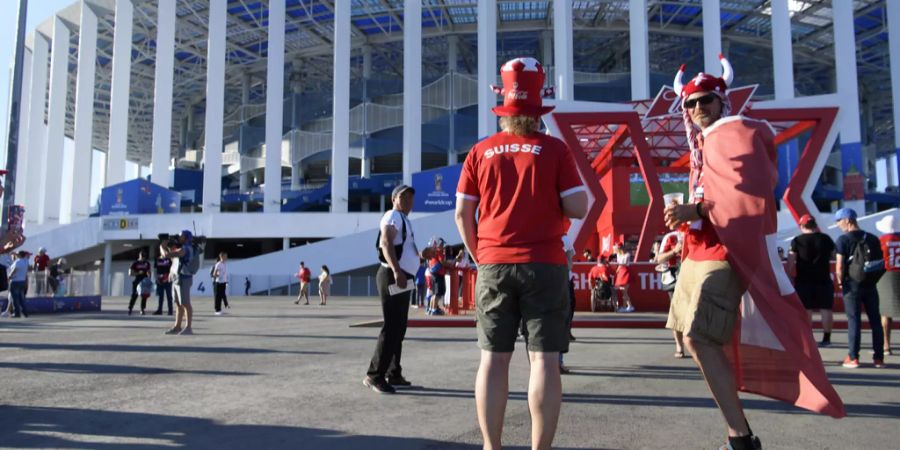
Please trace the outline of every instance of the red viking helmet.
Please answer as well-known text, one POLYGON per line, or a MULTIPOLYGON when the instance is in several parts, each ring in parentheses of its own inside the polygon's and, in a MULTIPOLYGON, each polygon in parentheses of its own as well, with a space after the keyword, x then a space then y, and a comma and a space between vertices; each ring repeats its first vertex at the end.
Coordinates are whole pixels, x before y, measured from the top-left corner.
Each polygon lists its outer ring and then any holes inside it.
POLYGON ((731 84, 733 80, 733 70, 731 64, 724 56, 720 54, 719 59, 723 69, 723 73, 722 77, 717 77, 701 72, 686 85, 683 84, 683 76, 686 65, 682 64, 676 75, 673 83, 675 92, 682 98, 686 98, 696 92, 708 91, 717 93, 724 96, 727 89, 731 84))
POLYGON ((498 116, 513 116, 522 115, 536 117, 546 114, 555 108, 551 106, 542 106, 542 97, 553 95, 553 88, 544 88, 545 74, 541 65, 535 58, 527 57, 513 59, 505 63, 500 70, 503 83, 503 88, 492 86, 494 92, 503 96, 503 105, 495 107, 491 110, 498 116))

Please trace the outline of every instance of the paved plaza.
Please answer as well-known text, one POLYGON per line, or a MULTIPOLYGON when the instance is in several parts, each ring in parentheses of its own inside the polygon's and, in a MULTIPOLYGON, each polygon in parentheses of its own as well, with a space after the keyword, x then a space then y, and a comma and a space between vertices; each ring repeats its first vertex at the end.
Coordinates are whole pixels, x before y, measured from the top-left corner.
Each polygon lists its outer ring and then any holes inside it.
MULTIPOLYGON (((249 449, 478 449, 481 441, 475 417, 473 383, 479 356, 473 328, 410 328, 403 351, 404 373, 415 385, 392 396, 375 394, 361 384, 379 329, 349 325, 379 320, 381 310, 375 298, 332 298, 327 306, 295 306, 288 297, 233 297, 228 316, 213 316, 212 299, 196 299, 195 336, 164 336, 170 317, 125 315, 127 298, 104 298, 103 312, 0 319, 0 448, 168 449, 172 448, 249 449)), ((724 424, 693 362, 673 359, 670 332, 662 329, 581 329, 566 361, 575 373, 563 377, 564 401, 555 447, 563 449, 715 449, 724 441, 724 424)), ((847 406, 848 418, 836 420, 753 395, 742 395, 748 418, 767 449, 900 448, 900 357, 888 358, 888 369, 871 368, 869 332, 863 334, 863 368, 848 371, 837 364, 845 353, 846 332, 835 332, 836 348, 824 350, 828 373, 847 406)), ((520 341, 512 368, 504 438, 507 448, 528 448, 530 427, 526 398, 528 365, 520 341)))

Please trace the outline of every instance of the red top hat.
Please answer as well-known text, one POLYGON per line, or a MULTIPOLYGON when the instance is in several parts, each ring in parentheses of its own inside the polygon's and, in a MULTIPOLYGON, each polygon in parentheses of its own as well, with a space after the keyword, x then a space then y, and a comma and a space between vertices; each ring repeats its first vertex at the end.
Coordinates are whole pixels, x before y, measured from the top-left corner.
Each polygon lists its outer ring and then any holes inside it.
POLYGON ((686 65, 682 64, 677 73, 674 82, 674 91, 684 99, 696 92, 715 92, 724 96, 727 89, 733 80, 733 70, 731 64, 721 53, 719 57, 720 62, 723 67, 723 73, 722 77, 718 77, 705 73, 700 73, 687 84, 683 84, 682 79, 686 65))
POLYGON ((513 59, 505 63, 501 68, 501 76, 503 83, 503 88, 492 86, 494 92, 503 96, 503 105, 495 107, 491 110, 498 116, 516 116, 520 115, 538 117, 552 111, 555 107, 542 105, 542 97, 553 95, 553 88, 544 88, 545 74, 540 63, 535 58, 527 57, 513 59))

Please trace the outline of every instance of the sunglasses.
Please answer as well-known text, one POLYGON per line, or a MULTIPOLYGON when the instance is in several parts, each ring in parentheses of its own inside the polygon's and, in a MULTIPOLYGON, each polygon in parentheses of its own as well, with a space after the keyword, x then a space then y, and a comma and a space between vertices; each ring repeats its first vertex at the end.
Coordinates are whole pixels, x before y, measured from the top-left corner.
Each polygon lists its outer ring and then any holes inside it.
POLYGON ((698 103, 701 105, 707 105, 713 102, 716 97, 714 94, 708 94, 701 97, 696 98, 687 100, 685 100, 683 104, 684 108, 689 110, 694 108, 698 103))

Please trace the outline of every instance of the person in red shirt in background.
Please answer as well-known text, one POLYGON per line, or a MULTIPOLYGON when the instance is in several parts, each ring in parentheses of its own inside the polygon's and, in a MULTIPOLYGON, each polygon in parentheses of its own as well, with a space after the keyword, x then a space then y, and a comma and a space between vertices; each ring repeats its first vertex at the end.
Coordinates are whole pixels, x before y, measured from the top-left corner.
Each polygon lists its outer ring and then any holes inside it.
POLYGON ((879 238, 884 258, 886 271, 876 286, 878 291, 881 320, 884 331, 884 351, 885 355, 891 355, 890 336, 893 318, 900 316, 900 234, 895 225, 895 219, 894 215, 888 215, 876 223, 876 229, 884 234, 879 238))
MULTIPOLYGON (((666 264, 670 269, 676 268, 680 265, 681 261, 683 234, 679 231, 675 231, 664 236, 660 250, 655 261, 658 264, 666 264)), ((675 343, 675 351, 673 355, 676 358, 685 358, 684 347, 684 335, 682 331, 676 330, 672 330, 675 343)), ((667 291, 671 302, 673 291, 667 291)))
POLYGON ((623 245, 614 246, 614 251, 616 255, 617 266, 615 276, 615 288, 618 293, 618 297, 625 303, 622 307, 616 310, 620 313, 628 313, 636 311, 631 302, 628 290, 631 282, 631 274, 630 265, 632 261, 630 252, 626 251, 623 245))
POLYGON ((35 295, 39 296, 47 292, 46 271, 50 262, 50 258, 47 254, 45 248, 41 247, 38 251, 33 260, 33 270, 35 274, 36 287, 36 291, 35 295))
POLYGON ((293 304, 299 304, 301 299, 305 298, 304 306, 309 304, 309 285, 311 278, 311 272, 309 268, 305 266, 305 262, 301 261, 299 270, 297 275, 300 281, 300 290, 297 299, 293 304))
POLYGON ((444 246, 445 242, 442 238, 433 238, 429 243, 428 247, 434 249, 434 256, 428 260, 426 272, 426 278, 431 279, 425 282, 430 285, 430 295, 428 299, 428 307, 426 311, 426 315, 442 315, 441 302, 446 292, 445 267, 446 254, 444 246))
POLYGON ((568 349, 569 339, 565 323, 568 310, 567 260, 560 242, 566 230, 566 218, 583 218, 587 209, 587 196, 570 151, 562 141, 539 131, 540 117, 554 108, 542 106, 544 70, 535 58, 516 58, 502 65, 503 89, 494 88, 504 99, 504 104, 492 109, 500 118, 501 131, 477 143, 469 153, 463 165, 458 185, 455 220, 464 244, 478 266, 476 286, 476 312, 481 359, 476 380, 476 409, 485 449, 499 449, 509 388, 508 371, 520 323, 524 322, 528 337, 530 376, 528 399, 532 422, 532 449, 550 449, 556 431, 561 403, 559 353, 568 349))

